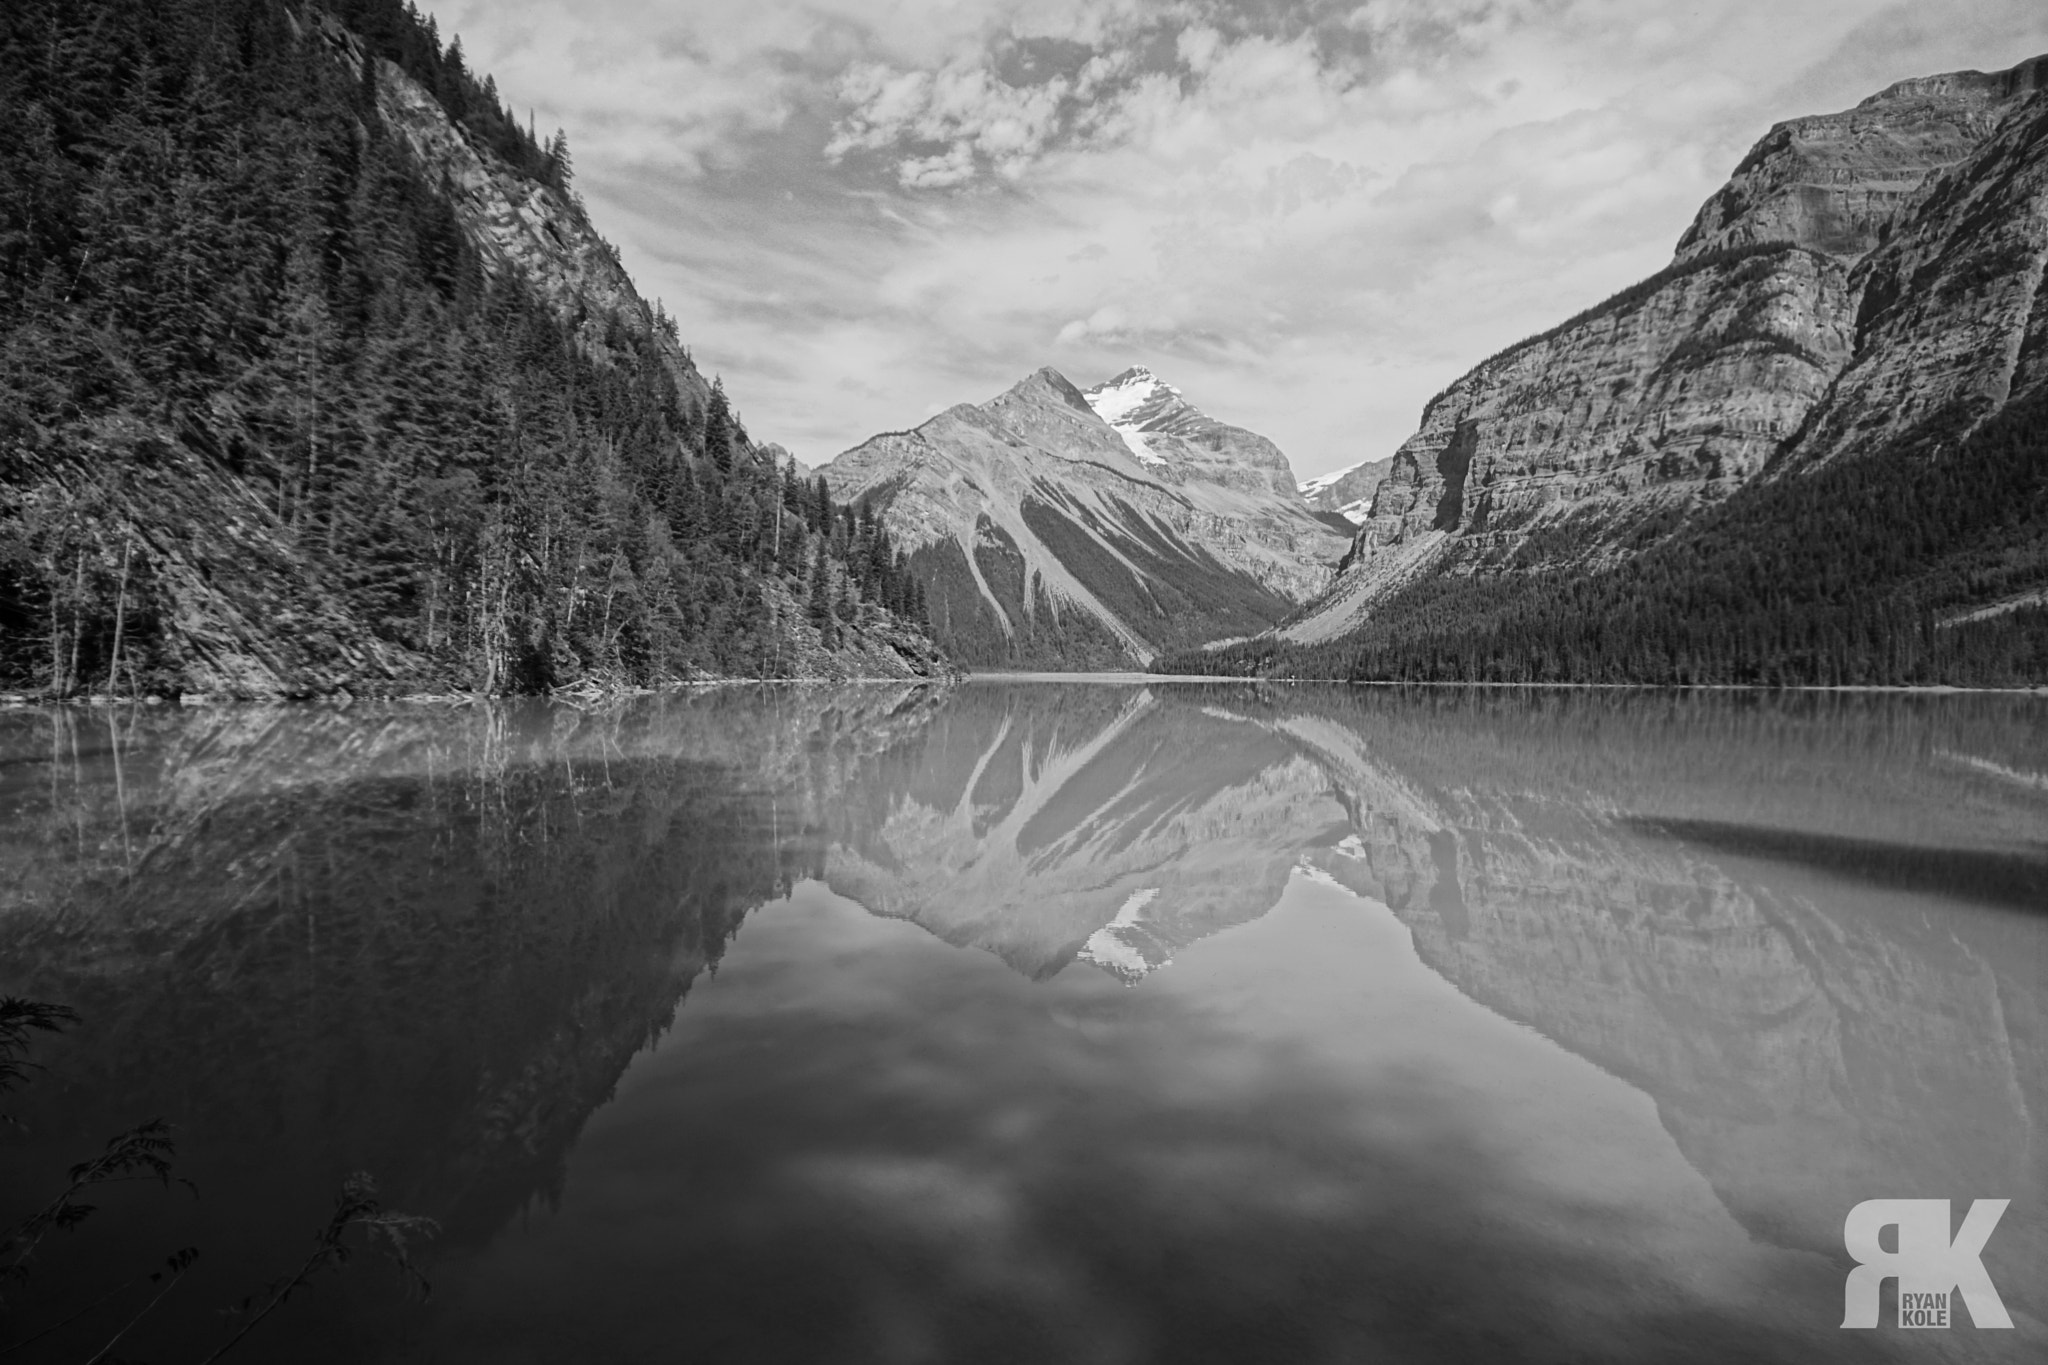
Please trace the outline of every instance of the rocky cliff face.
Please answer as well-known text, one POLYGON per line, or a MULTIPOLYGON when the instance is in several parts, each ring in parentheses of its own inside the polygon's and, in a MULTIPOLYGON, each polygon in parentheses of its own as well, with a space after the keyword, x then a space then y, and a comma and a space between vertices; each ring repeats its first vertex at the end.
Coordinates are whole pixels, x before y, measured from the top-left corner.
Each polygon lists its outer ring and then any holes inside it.
POLYGON ((1845 111, 1790 120, 1774 127, 1742 160, 1726 185, 1706 202, 1677 245, 1677 258, 1683 260, 1717 250, 1770 242, 1796 242, 1848 262, 1863 256, 1882 239, 1885 227, 1931 176, 1966 159, 1998 124, 2012 103, 2040 88, 2048 63, 2037 60, 2000 73, 1963 72, 1903 81, 1845 111))
POLYGON ((552 304, 562 321, 577 327, 586 345, 602 348, 608 323, 623 325, 655 344, 683 393, 698 405, 709 399, 710 387, 677 341, 657 327, 653 311, 638 293, 613 247, 597 234, 580 204, 552 187, 518 175, 458 130, 432 95, 390 60, 368 57, 359 38, 332 17, 311 11, 319 36, 337 57, 359 73, 364 60, 376 60, 377 113, 434 181, 442 185, 463 228, 493 276, 517 271, 552 304))
POLYGON ((2048 251, 2048 92, 2048 58, 2007 74, 2036 93, 2012 104, 1994 132, 1958 164, 1933 179, 1887 225, 1886 240, 1860 262, 1850 280, 1858 304, 1855 354, 1783 463, 1787 474, 1888 442, 1919 438, 1938 448, 2048 380, 2048 300, 2041 288, 2048 251))
POLYGON ((985 404, 956 406, 912 431, 883 434, 841 455, 821 470, 836 498, 873 503, 928 585, 928 616, 938 637, 970 664, 1076 668, 1128 665, 1167 649, 1262 630, 1322 588, 1345 540, 1313 515, 1294 488, 1284 455, 1261 437, 1209 419, 1147 373, 1132 371, 1087 395, 1049 368, 985 404))
POLYGON ((1401 447, 1332 590, 1280 633, 1296 643, 1337 639, 1363 623, 1375 602, 1421 573, 1483 574, 1613 562, 1759 476, 1899 439, 1917 428, 1960 430, 2039 378, 2038 289, 2048 218, 2042 133, 2044 57, 1999 74, 1963 73, 1902 83, 1847 112, 1782 123, 1761 141, 1685 233, 1672 266, 1574 319, 1486 361, 1425 407, 1421 429, 1401 447))

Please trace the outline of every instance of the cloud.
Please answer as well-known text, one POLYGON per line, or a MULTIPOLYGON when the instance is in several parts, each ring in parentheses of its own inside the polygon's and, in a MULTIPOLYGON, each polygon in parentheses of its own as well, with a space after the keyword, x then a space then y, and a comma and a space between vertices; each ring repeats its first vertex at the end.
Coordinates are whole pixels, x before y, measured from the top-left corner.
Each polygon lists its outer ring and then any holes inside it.
POLYGON ((1058 75, 1037 85, 1015 86, 980 65, 952 65, 934 74, 916 71, 900 72, 877 62, 851 68, 840 81, 839 96, 853 111, 840 121, 823 151, 828 161, 838 161, 855 150, 879 150, 901 145, 921 150, 897 162, 899 182, 907 187, 948 187, 966 183, 982 166, 1015 180, 1072 117, 1072 104, 1085 97, 1089 78, 1077 82, 1058 75))
POLYGON ((1273 436, 1305 475, 1389 453, 1412 429, 1423 400, 1482 356, 1658 268, 1695 210, 1756 138, 1782 117, 1847 105, 1901 77, 1964 67, 1999 68, 2048 48, 2048 10, 2009 0, 1363 0, 1052 0, 950 0, 707 0, 649 5, 636 0, 458 0, 432 9, 514 103, 569 131, 584 197, 643 285, 680 318, 700 364, 722 373, 754 430, 819 462, 869 435, 1000 389, 1047 362, 1088 383, 1137 362, 1153 365, 1214 414, 1273 436))

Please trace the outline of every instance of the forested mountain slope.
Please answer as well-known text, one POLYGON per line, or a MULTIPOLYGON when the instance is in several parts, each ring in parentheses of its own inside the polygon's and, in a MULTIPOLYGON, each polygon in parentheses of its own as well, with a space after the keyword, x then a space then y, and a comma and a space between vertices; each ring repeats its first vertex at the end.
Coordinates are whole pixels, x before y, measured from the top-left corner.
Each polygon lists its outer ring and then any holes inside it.
POLYGON ((1176 668, 1374 678, 1769 683, 2023 683, 2048 679, 2048 300, 2041 289, 2048 239, 2048 58, 1996 74, 1964 73, 1902 83, 1849 111, 1774 128, 1700 214, 1668 270, 1483 364, 1428 406, 1422 431, 1403 446, 1331 591, 1271 637, 1168 661, 1176 668))
POLYGON ((719 388, 697 373, 671 320, 642 300, 572 192, 566 138, 536 139, 416 10, 395 0, 339 0, 324 9, 269 0, 12 0, 0 21, 0 423, 0 684, 63 696, 87 690, 287 695, 455 687, 492 691, 645 684, 692 676, 921 673, 944 667, 917 625, 917 593, 885 533, 755 447, 719 388))

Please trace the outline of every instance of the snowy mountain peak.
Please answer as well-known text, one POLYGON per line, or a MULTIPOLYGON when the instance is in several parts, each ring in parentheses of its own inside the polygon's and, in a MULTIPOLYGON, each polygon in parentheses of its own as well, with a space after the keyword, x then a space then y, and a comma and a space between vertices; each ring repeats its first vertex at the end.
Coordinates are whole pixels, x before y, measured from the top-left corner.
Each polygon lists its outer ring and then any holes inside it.
POLYGON ((1180 482, 1196 480, 1278 495, 1299 507, 1295 476, 1283 453, 1263 436, 1211 418, 1186 400, 1180 390, 1140 364, 1086 390, 1082 396, 1095 416, 1119 434, 1131 455, 1159 475, 1180 482))
POLYGON ((1180 391, 1143 366, 1134 366, 1085 392, 1084 397, 1097 416, 1116 429, 1135 458, 1148 465, 1163 465, 1169 462, 1148 441, 1146 433, 1172 429, 1176 419, 1206 420, 1181 398, 1180 391))
POLYGON ((1313 498, 1315 494, 1332 487, 1362 466, 1354 465, 1318 477, 1302 481, 1298 485, 1299 491, 1306 497, 1313 498))
POLYGON ((1322 512, 1336 512, 1355 525, 1363 525, 1368 518, 1379 485, 1391 471, 1392 457, 1363 462, 1298 484, 1299 491, 1310 507, 1322 512))
POLYGON ((1086 391, 1084 395, 1091 407, 1102 420, 1120 429, 1141 429, 1160 418, 1167 409, 1184 406, 1178 389, 1162 380, 1144 366, 1133 366, 1114 377, 1086 391))

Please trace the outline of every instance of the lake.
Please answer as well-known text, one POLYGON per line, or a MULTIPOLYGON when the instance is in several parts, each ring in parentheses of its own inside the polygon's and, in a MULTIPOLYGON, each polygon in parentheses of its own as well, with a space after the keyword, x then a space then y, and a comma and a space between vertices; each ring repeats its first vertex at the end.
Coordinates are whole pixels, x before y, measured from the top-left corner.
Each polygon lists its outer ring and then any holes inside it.
POLYGON ((155 1117, 174 1125, 176 1183, 105 1186, 87 1220, 38 1244, 0 1343, 79 1317, 9 1359, 84 1361, 161 1292, 107 1359, 195 1362, 241 1327, 308 1258, 345 1177, 371 1174, 384 1207, 438 1221, 416 1253, 424 1297, 362 1243, 255 1324, 228 1361, 666 1362, 2023 1361, 2048 1354, 2048 699, 2033 697, 1465 690, 975 681, 956 687, 729 687, 604 704, 13 709, 0 718, 0 992, 69 1005, 80 1022, 29 1054, 47 1067, 1 1101, 0 1219, 25 1217, 114 1134, 155 1117), (2014 1328, 1901 1331, 1886 1283, 1882 1327, 1844 1330, 1845 1218, 1873 1199, 2010 1200, 1981 1257, 2014 1328), (176 1280, 146 1277, 185 1246, 200 1257, 176 1280))

